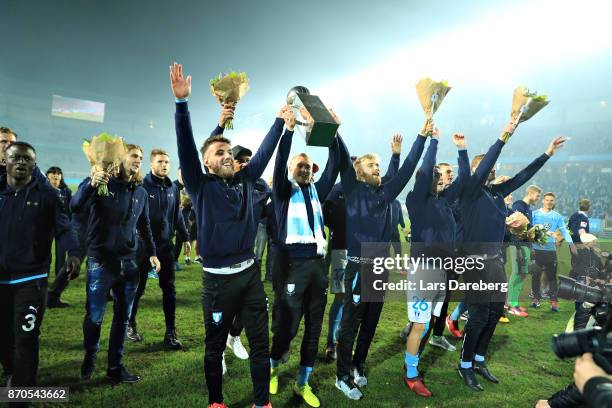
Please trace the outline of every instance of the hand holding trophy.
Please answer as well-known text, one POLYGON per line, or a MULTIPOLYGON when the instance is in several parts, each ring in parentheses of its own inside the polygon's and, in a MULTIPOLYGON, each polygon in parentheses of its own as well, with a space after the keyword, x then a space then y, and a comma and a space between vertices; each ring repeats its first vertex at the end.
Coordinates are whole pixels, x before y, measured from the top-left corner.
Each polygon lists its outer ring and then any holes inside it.
POLYGON ((291 108, 295 117, 296 127, 305 139, 307 145, 328 147, 332 145, 337 131, 340 124, 336 117, 325 106, 319 97, 311 94, 307 88, 303 86, 297 86, 290 89, 287 95, 287 103, 291 108))

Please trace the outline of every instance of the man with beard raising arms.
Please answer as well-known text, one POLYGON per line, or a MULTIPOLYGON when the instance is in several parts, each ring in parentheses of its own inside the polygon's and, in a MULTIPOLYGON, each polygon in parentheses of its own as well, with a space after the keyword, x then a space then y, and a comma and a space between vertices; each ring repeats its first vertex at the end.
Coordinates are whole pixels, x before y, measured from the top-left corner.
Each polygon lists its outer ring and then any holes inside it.
POLYGON ((104 171, 97 171, 80 185, 71 202, 71 209, 74 214, 89 210, 87 233, 87 257, 86 314, 83 325, 85 355, 81 368, 82 379, 90 379, 94 371, 96 356, 99 350, 99 341, 102 323, 107 303, 107 294, 112 290, 114 300, 113 315, 109 344, 107 375, 112 381, 134 383, 140 380, 141 376, 130 374, 122 363, 124 343, 131 310, 139 280, 138 269, 135 261, 138 244, 137 232, 144 241, 149 258, 149 262, 158 272, 160 267, 151 231, 148 214, 148 194, 141 184, 142 178, 140 171, 142 160, 142 148, 128 143, 126 153, 116 174, 109 174, 104 171), (109 195, 100 195, 97 188, 101 185, 107 185, 109 195))
POLYGON ((282 108, 257 152, 243 169, 235 173, 230 141, 222 136, 215 136, 207 139, 200 150, 207 173, 203 173, 193 135, 187 101, 191 91, 191 77, 183 77, 181 64, 174 63, 170 68, 171 87, 176 100, 176 111, 175 118, 179 159, 185 186, 193 202, 198 230, 198 245, 203 261, 203 302, 205 329, 205 360, 204 367, 211 408, 224 408, 222 389, 222 356, 229 331, 235 316, 239 315, 244 326, 250 347, 251 378, 253 385, 255 408, 271 407, 269 400, 269 381, 270 377, 268 329, 267 300, 254 257, 253 247, 257 228, 257 222, 253 213, 254 185, 261 176, 273 153, 285 125, 292 132, 296 120, 288 106, 282 108))
MULTIPOLYGON (((337 370, 336 387, 347 397, 354 400, 361 399, 363 395, 359 388, 367 385, 364 364, 383 308, 382 295, 378 292, 372 302, 361 302, 362 281, 371 282, 373 278, 373 261, 370 256, 387 257, 391 238, 392 220, 391 205, 408 182, 414 171, 423 151, 426 137, 422 134, 431 134, 433 130, 433 122, 428 120, 414 142, 407 157, 395 176, 385 183, 381 183, 378 157, 372 154, 361 156, 352 164, 348 150, 340 139, 341 157, 341 183, 345 195, 346 213, 348 261, 345 274, 345 295, 337 351, 337 370), (362 255, 361 242, 366 243, 377 243, 381 246, 370 253, 362 255), (352 352, 358 329, 359 334, 354 354, 352 352)), ((370 289, 364 282, 363 289, 370 289)))
MULTIPOLYGON (((477 269, 467 270, 463 275, 465 284, 492 283, 506 283, 506 276, 504 271, 501 253, 505 230, 506 208, 504 198, 527 182, 565 142, 566 138, 560 137, 554 138, 545 152, 515 176, 498 184, 491 184, 495 179, 495 164, 504 146, 514 132, 516 125, 510 122, 498 140, 492 145, 487 154, 474 157, 471 167, 473 173, 467 183, 460 198, 460 209, 464 227, 463 236, 463 246, 464 256, 482 260, 484 266, 481 270, 477 269)), ((494 384, 500 382, 489 371, 485 363, 485 356, 496 326, 503 313, 506 294, 501 291, 480 291, 472 290, 466 292, 466 303, 469 313, 458 371, 467 386, 476 391, 483 390, 475 375, 477 373, 494 384)))

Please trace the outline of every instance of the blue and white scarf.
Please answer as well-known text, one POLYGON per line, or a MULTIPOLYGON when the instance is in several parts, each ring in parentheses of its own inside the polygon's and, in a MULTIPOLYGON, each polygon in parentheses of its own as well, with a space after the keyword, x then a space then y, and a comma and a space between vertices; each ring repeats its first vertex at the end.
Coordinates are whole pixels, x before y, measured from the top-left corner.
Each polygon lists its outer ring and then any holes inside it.
POLYGON ((314 218, 314 233, 309 224, 305 201, 305 197, 300 187, 296 181, 291 178, 292 190, 287 215, 287 231, 285 244, 316 244, 317 248, 317 254, 324 256, 327 242, 323 234, 323 219, 322 210, 315 186, 311 182, 308 186, 314 218))

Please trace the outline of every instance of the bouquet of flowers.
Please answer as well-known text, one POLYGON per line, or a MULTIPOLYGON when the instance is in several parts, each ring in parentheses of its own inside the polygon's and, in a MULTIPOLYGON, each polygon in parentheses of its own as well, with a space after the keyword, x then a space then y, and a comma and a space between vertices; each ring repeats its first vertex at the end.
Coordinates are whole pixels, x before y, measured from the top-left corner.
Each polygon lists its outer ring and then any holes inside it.
POLYGON ((528 218, 522 213, 517 211, 506 217, 506 225, 510 230, 512 234, 518 237, 526 233, 529 222, 528 218))
MULTIPOLYGON (((245 95, 249 88, 249 81, 245 72, 235 72, 233 71, 224 75, 220 74, 216 77, 210 80, 210 89, 213 96, 215 96, 221 105, 229 103, 235 106, 240 99, 245 95)), ((233 120, 229 119, 224 125, 225 129, 233 129, 233 120)))
POLYGON ((535 92, 531 92, 526 87, 520 86, 514 90, 513 96, 511 118, 516 124, 518 124, 528 120, 547 105, 550 104, 547 95, 539 95, 535 92))
MULTIPOLYGON (((126 149, 123 139, 118 136, 113 136, 104 132, 99 135, 95 136, 90 140, 85 140, 82 147, 84 152, 92 167, 92 172, 103 171, 112 175, 118 174, 121 162, 126 153, 126 149)), ((108 196, 108 189, 106 185, 100 185, 98 188, 98 195, 108 196)))
POLYGON ((537 224, 528 230, 526 236, 526 240, 533 242, 537 244, 542 245, 546 244, 548 240, 548 237, 546 229, 543 225, 537 224))
POLYGON ((431 119, 436 111, 437 111, 443 100, 451 88, 446 81, 435 82, 430 78, 421 78, 416 85, 417 95, 420 103, 425 113, 427 118, 431 119))
POLYGON ((506 218, 506 225, 510 230, 511 234, 519 240, 533 242, 542 245, 546 243, 548 239, 547 231, 541 224, 537 224, 531 228, 528 229, 529 219, 522 213, 517 211, 506 218))

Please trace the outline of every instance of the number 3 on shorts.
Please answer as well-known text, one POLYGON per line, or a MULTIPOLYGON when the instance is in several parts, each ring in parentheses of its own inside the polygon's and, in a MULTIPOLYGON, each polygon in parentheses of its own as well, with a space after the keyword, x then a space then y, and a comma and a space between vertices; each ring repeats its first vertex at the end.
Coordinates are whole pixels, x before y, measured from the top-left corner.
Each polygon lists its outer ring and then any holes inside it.
POLYGON ((22 325, 22 330, 26 332, 32 331, 34 329, 36 321, 36 315, 32 314, 28 314, 23 318, 25 318, 27 325, 22 325))

